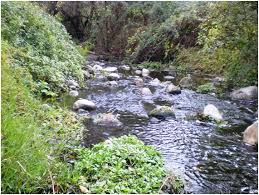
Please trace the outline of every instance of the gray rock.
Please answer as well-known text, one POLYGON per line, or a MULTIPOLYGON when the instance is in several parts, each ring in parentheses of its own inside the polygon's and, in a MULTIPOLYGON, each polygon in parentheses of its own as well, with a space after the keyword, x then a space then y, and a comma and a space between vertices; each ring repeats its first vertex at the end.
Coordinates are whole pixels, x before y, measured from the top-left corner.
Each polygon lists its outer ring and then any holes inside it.
POLYGON ((93 118, 93 122, 98 125, 102 126, 113 127, 121 127, 122 125, 123 124, 119 121, 117 116, 112 114, 113 113, 109 113, 105 114, 99 114, 93 118))
POLYGON ((78 87, 79 87, 78 83, 76 81, 72 80, 68 80, 67 82, 69 87, 73 86, 78 87))
POLYGON ((108 67, 102 70, 105 70, 103 71, 110 72, 117 72, 118 71, 117 67, 108 67))
POLYGON ((143 68, 142 71, 142 76, 144 77, 148 77, 150 72, 148 69, 143 68))
POLYGON ((118 83, 115 81, 109 81, 108 84, 112 86, 118 86, 118 83))
POLYGON ((112 73, 107 76, 108 80, 116 80, 120 79, 120 78, 119 74, 115 73, 112 73))
POLYGON ((174 112, 172 108, 168 106, 158 106, 149 113, 150 116, 161 117, 171 116, 175 116, 174 112))
POLYGON ((162 82, 158 79, 156 78, 150 82, 151 85, 156 86, 160 85, 161 83, 162 82))
POLYGON ((183 88, 191 88, 193 84, 193 80, 191 78, 189 73, 188 76, 181 79, 179 83, 179 85, 183 88))
POLYGON ((141 70, 137 70, 136 69, 135 74, 140 75, 142 74, 142 71, 141 70))
POLYGON ((209 104, 205 106, 203 113, 204 116, 208 116, 214 119, 214 120, 221 121, 223 120, 222 114, 221 114, 217 108, 217 106, 216 108, 213 104, 209 104))
POLYGON ((78 91, 74 90, 73 90, 69 92, 69 95, 73 97, 77 97, 79 95, 78 91))
POLYGON ((143 79, 138 77, 139 78, 135 78, 134 81, 135 85, 139 86, 143 86, 144 84, 144 83, 143 79))
POLYGON ((258 144, 258 121, 257 121, 248 127, 247 128, 244 132, 243 136, 243 140, 246 144, 247 143, 251 145, 255 145, 258 144))
POLYGON ((91 101, 84 99, 80 99, 76 101, 73 105, 73 110, 83 109, 88 110, 92 110, 96 109, 96 105, 91 101))
POLYGON ((128 71, 132 68, 128 67, 130 66, 125 65, 121 66, 121 69, 127 71, 128 71))
POLYGON ((90 73, 89 72, 85 70, 86 71, 83 71, 84 78, 86 79, 90 79, 92 77, 90 73))
POLYGON ((258 87, 256 86, 250 86, 248 87, 243 88, 233 91, 230 95, 231 99, 234 100, 250 100, 257 99, 258 97, 258 87))
POLYGON ((169 84, 166 89, 166 93, 167 92, 171 94, 175 94, 173 95, 177 94, 180 94, 181 92, 181 91, 180 87, 176 86, 172 84, 169 84))
POLYGON ((72 90, 76 90, 77 88, 77 87, 72 85, 68 87, 70 88, 68 89, 72 90))
POLYGON ((92 68, 92 69, 94 72, 101 71, 103 69, 102 66, 101 66, 97 64, 95 64, 92 68))
POLYGON ((142 88, 141 92, 143 96, 144 95, 152 95, 152 93, 149 88, 142 88))
POLYGON ((168 75, 169 76, 165 76, 164 79, 165 80, 167 81, 171 81, 175 79, 175 77, 168 75))

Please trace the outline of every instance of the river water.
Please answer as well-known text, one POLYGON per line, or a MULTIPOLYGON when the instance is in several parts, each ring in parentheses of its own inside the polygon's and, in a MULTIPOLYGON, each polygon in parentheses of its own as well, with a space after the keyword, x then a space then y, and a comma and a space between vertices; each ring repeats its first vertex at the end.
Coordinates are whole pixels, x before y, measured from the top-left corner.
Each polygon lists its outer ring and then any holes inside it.
MULTIPOLYGON (((79 97, 93 101, 97 106, 97 110, 91 112, 90 115, 95 115, 99 113, 113 113, 117 115, 119 119, 124 125, 120 128, 116 128, 97 126, 90 121, 84 124, 88 130, 85 134, 84 143, 87 147, 102 141, 113 136, 118 137, 122 135, 132 134, 136 136, 147 144, 152 145, 160 151, 164 159, 166 169, 183 178, 185 182, 185 193, 258 193, 258 152, 257 148, 247 145, 242 142, 242 133, 246 127, 252 123, 256 119, 253 113, 257 108, 257 101, 247 103, 233 102, 227 99, 219 99, 213 95, 203 94, 199 94, 194 91, 186 89, 182 90, 181 94, 176 95, 168 94, 165 90, 165 85, 154 86, 150 84, 151 78, 143 78, 144 82, 144 87, 149 87, 154 95, 145 97, 141 93, 141 87, 135 85, 134 80, 136 76, 133 71, 125 71, 118 69, 121 76, 117 86, 111 86, 107 80, 101 76, 97 75, 95 79, 87 81, 87 89, 80 90, 79 97), (223 113, 223 117, 228 124, 218 125, 212 122, 206 122, 197 120, 194 116, 201 112, 207 104, 213 104, 223 113), (175 117, 158 118, 148 117, 148 112, 159 105, 173 106, 175 117)), ((192 75, 195 84, 207 82, 210 78, 198 75, 192 75)), ((76 98, 66 96, 64 99, 65 104, 71 107, 76 98)), ((161 80, 166 73, 153 72, 150 76, 157 77, 161 80)), ((177 84, 180 77, 174 72, 176 79, 172 82, 177 84)), ((116 66, 110 64, 105 66, 116 66)))

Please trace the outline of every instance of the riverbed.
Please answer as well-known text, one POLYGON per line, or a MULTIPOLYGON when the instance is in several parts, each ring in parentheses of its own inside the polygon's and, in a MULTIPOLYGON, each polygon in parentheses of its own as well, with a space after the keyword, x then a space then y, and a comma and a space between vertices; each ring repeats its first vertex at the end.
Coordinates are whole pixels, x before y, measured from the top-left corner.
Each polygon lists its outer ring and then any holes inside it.
MULTIPOLYGON (((227 98, 221 99, 214 94, 200 94, 191 89, 182 89, 181 94, 175 95, 167 93, 165 89, 165 84, 154 85, 150 82, 155 78, 159 78, 162 82, 165 75, 172 75, 176 78, 172 81, 176 85, 182 75, 175 72, 152 72, 150 77, 143 78, 144 82, 144 86, 140 87, 135 84, 134 79, 138 76, 131 70, 127 71, 119 69, 119 73, 121 77, 117 82, 117 85, 111 85, 107 79, 100 74, 96 74, 96 77, 87 81, 86 88, 79 91, 79 97, 74 98, 65 95, 62 100, 64 105, 72 109, 73 102, 80 97, 93 101, 98 107, 95 111, 90 112, 91 116, 101 113, 114 113, 124 125, 118 128, 98 126, 91 121, 85 122, 86 130, 84 137, 83 144, 87 147, 105 140, 113 136, 118 137, 124 135, 132 134, 136 136, 147 144, 155 147, 162 154, 165 164, 166 169, 183 178, 185 182, 185 193, 258 193, 258 152, 257 148, 244 144, 242 140, 242 132, 256 119, 254 113, 257 108, 257 102, 233 102, 227 98), (196 116, 200 113, 207 104, 213 104, 222 112, 225 123, 219 124, 213 122, 199 120, 196 116), (175 113, 175 117, 154 118, 147 115, 154 107, 163 105, 173 107, 175 113), (152 92, 152 96, 143 96, 141 93, 141 87, 148 87, 152 92)), ((212 78, 202 75, 198 75, 192 74, 195 85, 207 82, 212 78)), ((103 67, 116 66, 116 64, 105 64, 104 62, 103 67)))

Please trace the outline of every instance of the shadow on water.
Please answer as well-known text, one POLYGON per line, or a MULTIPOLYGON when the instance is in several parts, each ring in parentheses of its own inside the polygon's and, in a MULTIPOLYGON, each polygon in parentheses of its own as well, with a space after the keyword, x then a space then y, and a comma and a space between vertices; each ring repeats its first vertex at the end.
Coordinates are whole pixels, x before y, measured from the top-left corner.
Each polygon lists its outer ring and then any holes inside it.
MULTIPOLYGON (((84 122, 87 130, 84 136, 84 142, 87 147, 114 136, 117 137, 127 134, 131 134, 135 135, 146 143, 154 146, 162 153, 165 163, 165 168, 183 177, 186 183, 185 187, 186 193, 257 193, 258 179, 258 149, 247 145, 242 142, 242 133, 247 126, 254 120, 253 111, 257 106, 257 102, 252 102, 249 109, 239 102, 233 102, 226 100, 221 100, 213 96, 204 94, 199 94, 191 90, 182 90, 182 93, 178 95, 172 95, 165 92, 165 86, 161 85, 156 87, 149 85, 150 78, 144 78, 144 86, 149 87, 154 94, 150 97, 143 97, 141 94, 141 87, 136 86, 133 81, 132 72, 118 81, 118 86, 109 86, 106 81, 92 80, 87 83, 88 89, 80 91, 79 97, 85 98, 94 102, 98 106, 97 110, 91 112, 90 115, 94 116, 99 113, 106 113, 111 112, 118 115, 119 120, 124 124, 121 128, 107 127, 94 124, 91 120, 84 122), (202 122, 190 118, 203 110, 204 106, 210 103, 214 104, 222 112, 224 117, 228 124, 220 126, 210 122, 202 122), (148 117, 148 113, 158 105, 164 105, 173 107, 176 117, 174 118, 167 117, 161 120, 153 117, 148 117)), ((77 98, 73 98, 66 96, 63 99, 63 104, 71 108, 73 103, 77 98)), ((164 73, 159 73, 150 75, 154 77, 162 77, 164 73)), ((177 82, 180 78, 175 78, 177 82)))

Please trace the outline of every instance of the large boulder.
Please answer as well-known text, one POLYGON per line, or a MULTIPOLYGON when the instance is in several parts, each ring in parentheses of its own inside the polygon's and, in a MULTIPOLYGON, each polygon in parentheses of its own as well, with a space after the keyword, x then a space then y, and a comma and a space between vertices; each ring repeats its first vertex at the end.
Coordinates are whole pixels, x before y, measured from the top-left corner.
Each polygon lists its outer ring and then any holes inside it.
POLYGON ((73 110, 83 109, 88 110, 92 110, 96 109, 96 105, 91 101, 84 99, 80 99, 76 101, 73 105, 73 110))
POLYGON ((247 143, 251 145, 255 145, 258 144, 258 121, 257 121, 248 127, 246 129, 244 132, 243 136, 243 140, 246 144, 247 143))
POLYGON ((99 114, 93 118, 93 122, 98 125, 102 126, 113 127, 118 127, 122 126, 122 123, 118 120, 117 116, 112 114, 113 113, 109 113, 105 114, 99 114))
POLYGON ((101 66, 97 64, 95 64, 92 68, 92 69, 94 72, 101 71, 103 69, 102 66, 101 66))
POLYGON ((161 117, 171 116, 175 116, 174 112, 171 107, 167 106, 159 106, 155 108, 149 113, 150 116, 161 117))
POLYGON ((258 87, 256 86, 250 86, 248 87, 243 88, 233 91, 230 95, 231 99, 234 100, 250 100, 257 99, 258 97, 258 87))
POLYGON ((144 77, 148 77, 150 72, 148 69, 143 68, 142 71, 142 76, 144 77))
POLYGON ((174 95, 176 94, 180 94, 181 92, 181 91, 180 87, 176 86, 173 84, 169 84, 166 89, 166 93, 167 92, 174 95))
POLYGON ((115 73, 112 73, 107 76, 108 80, 116 80, 120 79, 120 78, 119 74, 115 73))
POLYGON ((207 105, 206 105, 204 109, 203 114, 205 116, 211 117, 213 119, 217 121, 222 121, 223 119, 222 115, 217 108, 217 106, 216 108, 213 104, 209 104, 207 105))
POLYGON ((152 95, 152 93, 150 89, 148 88, 142 88, 141 92, 143 96, 144 95, 152 95))
POLYGON ((193 81, 189 73, 188 76, 181 79, 179 83, 179 86, 183 88, 191 88, 193 85, 193 81))

